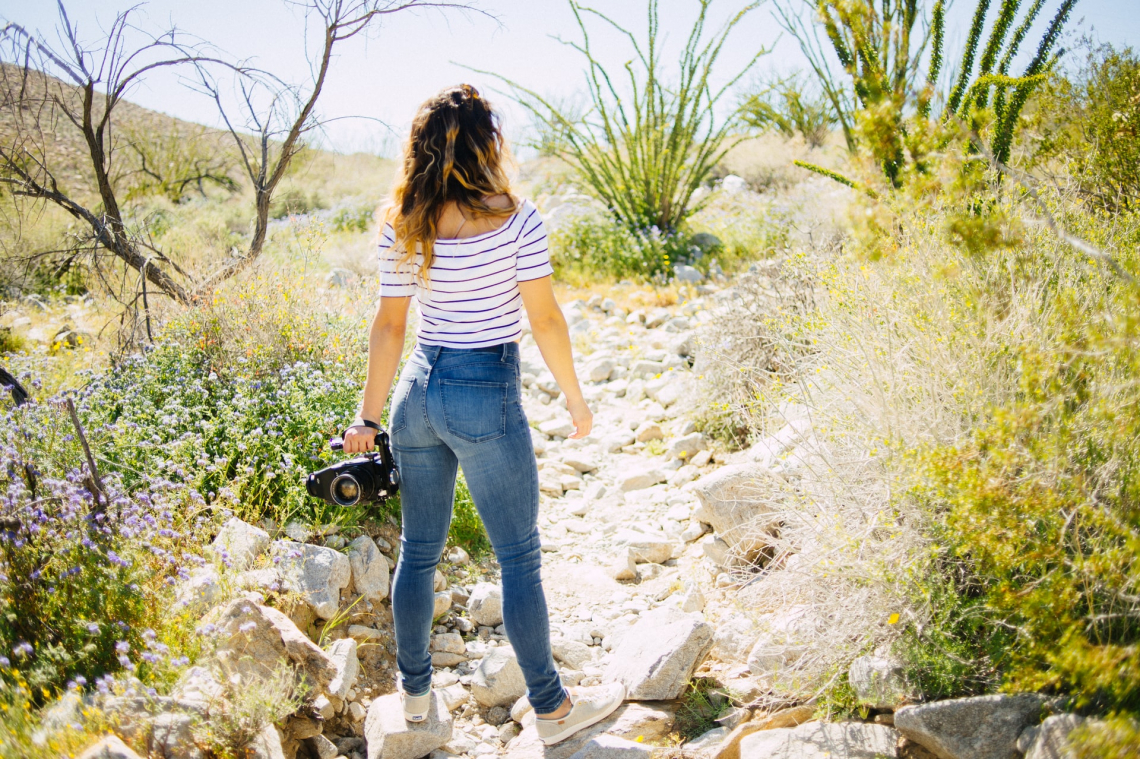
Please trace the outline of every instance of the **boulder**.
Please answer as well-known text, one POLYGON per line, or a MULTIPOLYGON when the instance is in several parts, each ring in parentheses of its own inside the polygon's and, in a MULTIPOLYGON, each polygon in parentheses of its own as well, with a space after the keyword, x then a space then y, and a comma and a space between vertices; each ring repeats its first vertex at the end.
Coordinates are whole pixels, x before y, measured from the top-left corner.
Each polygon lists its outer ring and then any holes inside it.
POLYGON ((219 611, 214 622, 218 631, 217 658, 230 669, 244 675, 267 678, 282 659, 287 659, 303 674, 309 684, 323 691, 338 674, 338 669, 329 656, 312 642, 286 615, 271 607, 260 606, 248 600, 240 598, 232 601, 219 611))
POLYGON ((686 756, 708 752, 717 748, 720 744, 731 732, 729 728, 721 726, 711 729, 695 738, 686 742, 683 747, 686 756))
POLYGON ((469 693, 465 686, 458 682, 438 690, 445 706, 449 712, 458 708, 468 701, 469 693))
POLYGON ((433 692, 431 704, 425 721, 415 723, 404 720, 401 693, 393 693, 374 700, 368 710, 364 725, 368 759, 420 759, 448 742, 452 734, 452 720, 439 695, 433 692))
POLYGON ((316 735, 306 740, 311 755, 319 759, 335 759, 339 753, 337 746, 331 741, 323 735, 316 735))
POLYGON ((724 566, 728 563, 730 547, 724 540, 714 534, 708 534, 701 540, 700 544, 703 554, 717 566, 724 566))
POLYGON ((593 652, 590 647, 579 641, 575 640, 560 639, 552 642, 552 653, 556 660, 575 670, 581 670, 583 666, 593 660, 593 652))
POLYGON ((617 478, 617 486, 623 492, 645 489, 666 481, 668 476, 664 470, 656 468, 647 468, 619 474, 617 478))
POLYGON ((635 562, 640 564, 647 563, 660 564, 673 557, 675 543, 663 534, 653 535, 636 530, 622 529, 617 532, 614 537, 615 543, 627 547, 635 562))
POLYGON ((193 701, 201 703, 207 703, 223 695, 224 690, 213 674, 207 668, 200 666, 193 666, 184 671, 172 692, 173 697, 181 701, 193 701))
POLYGON ((270 536, 266 531, 243 521, 233 516, 224 524, 211 544, 211 549, 216 555, 228 557, 229 565, 238 570, 245 569, 270 545, 270 536))
POLYGON ((941 759, 1007 759, 1015 755, 1018 737, 1024 728, 1040 719, 1044 701, 1042 697, 1035 694, 992 695, 940 701, 903 707, 896 712, 894 718, 895 728, 908 738, 931 751, 941 759))
POLYGON ((389 565, 372 539, 365 534, 349 543, 348 555, 353 585, 357 594, 374 603, 378 603, 388 597, 389 589, 389 565))
POLYGON ((675 438, 668 447, 667 452, 670 458, 678 459, 686 459, 692 456, 696 453, 707 448, 707 444, 705 440, 704 435, 699 432, 692 432, 692 433, 675 438))
POLYGON ((486 583, 478 583, 472 591, 467 604, 468 615, 475 624, 481 626, 495 627, 503 623, 501 590, 498 584, 486 583))
POLYGON ((667 736, 673 725, 676 705, 667 703, 626 703, 604 720, 580 731, 567 739, 553 746, 544 746, 539 739, 532 718, 524 719, 522 732, 507 748, 503 755, 509 759, 568 759, 595 737, 604 734, 653 746, 667 736))
POLYGON ((778 525, 778 517, 770 503, 771 495, 775 489, 774 476, 764 467, 753 464, 740 464, 723 467, 697 480, 690 486, 700 502, 700 508, 695 516, 701 521, 710 524, 716 532, 730 547, 757 533, 767 533, 778 525))
POLYGON ((441 618, 450 610, 452 603, 452 594, 448 591, 439 591, 434 594, 433 620, 441 618))
POLYGON ((194 735, 195 726, 203 719, 200 715, 183 711, 174 711, 157 714, 150 721, 147 748, 149 756, 160 756, 169 759, 206 759, 207 755, 198 745, 194 735))
POLYGON ((889 658, 875 655, 867 655, 855 659, 849 668, 848 677, 849 683, 861 702, 880 710, 890 710, 904 700, 909 693, 902 663, 889 658))
POLYGON ((340 552, 326 547, 288 541, 278 541, 273 545, 275 556, 280 558, 278 568, 285 588, 298 594, 317 616, 326 620, 332 619, 338 611, 341 590, 347 587, 352 577, 350 559, 340 552))
POLYGON ((642 614, 636 624, 626 632, 614 653, 613 661, 605 671, 604 681, 622 681, 627 686, 627 700, 669 700, 679 698, 687 684, 692 673, 711 648, 713 641, 713 628, 697 616, 666 608, 660 608, 642 614))
POLYGON ((359 664, 357 654, 357 642, 350 637, 337 640, 330 647, 328 653, 329 658, 336 671, 327 688, 328 694, 343 700, 347 700, 347 694, 355 683, 359 670, 359 664))
POLYGON ((613 357, 604 357, 599 359, 593 360, 586 365, 584 373, 588 380, 594 382, 600 382, 607 381, 618 364, 613 357))
POLYGON ((80 754, 79 759, 141 759, 141 757, 116 736, 112 734, 103 736, 99 741, 89 747, 80 754))
POLYGON ((794 728, 782 728, 759 731, 744 737, 739 743, 739 759, 892 759, 898 756, 897 747, 898 733, 888 726, 850 722, 844 723, 809 722, 794 728))
POLYGON ((1073 714, 1059 714, 1050 716, 1038 727, 1034 739, 1026 752, 1026 759, 1076 759, 1076 752, 1069 746, 1068 739, 1069 734, 1085 720, 1081 716, 1073 714))
POLYGON ((572 755, 570 759, 639 759, 653 757, 654 748, 643 743, 603 733, 592 738, 572 755))
POLYGON ((526 693, 526 684, 514 652, 510 647, 501 646, 487 650, 475 672, 471 676, 470 687, 473 696, 478 703, 486 707, 503 706, 510 706, 526 693))
POLYGON ((222 589, 219 576, 213 567, 208 566, 194 570, 188 579, 179 585, 176 598, 176 603, 193 611, 205 610, 213 606, 221 599, 222 589))
POLYGON ((671 379, 655 392, 654 399, 664 407, 669 408, 688 395, 692 393, 694 383, 687 372, 671 379))
POLYGON ((262 729, 247 748, 247 759, 289 759, 284 747, 283 737, 279 729, 274 724, 269 724, 262 729))
POLYGON ((749 652, 755 641, 757 634, 755 626, 750 617, 744 614, 730 615, 728 620, 717 627, 714 636, 713 655, 724 662, 742 662, 746 660, 749 652))
POLYGON ((443 633, 433 635, 430 642, 429 650, 433 652, 441 652, 453 654, 466 654, 466 645, 461 635, 457 633, 443 633))
POLYGON ((663 430, 657 422, 652 422, 648 421, 641 424, 634 433, 634 437, 637 442, 647 442, 662 439, 665 437, 663 430))
POLYGON ((750 671, 754 676, 770 677, 783 667, 797 660, 806 650, 806 641, 811 630, 806 606, 796 605, 778 612, 761 615, 756 622, 759 634, 748 655, 747 662, 750 671))
POLYGON ((558 437, 567 438, 574 432, 575 428, 573 422, 567 419, 556 418, 541 423, 538 430, 549 437, 558 437))
POLYGON ((809 705, 801 705, 782 710, 739 725, 732 729, 715 750, 710 752, 709 759, 740 759, 740 743, 747 736, 760 731, 794 727, 812 720, 816 707, 809 705))

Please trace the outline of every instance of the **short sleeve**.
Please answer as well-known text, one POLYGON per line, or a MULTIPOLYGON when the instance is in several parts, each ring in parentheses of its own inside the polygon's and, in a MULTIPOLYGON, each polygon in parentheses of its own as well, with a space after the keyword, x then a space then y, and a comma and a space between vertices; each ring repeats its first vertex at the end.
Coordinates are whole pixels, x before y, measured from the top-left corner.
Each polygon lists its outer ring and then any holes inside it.
POLYGON ((541 217, 536 207, 529 201, 524 201, 523 210, 524 221, 517 241, 518 250, 516 263, 517 281, 527 281, 551 275, 553 271, 550 259, 547 234, 541 217))
POLYGON ((380 274, 380 297, 408 297, 415 294, 414 278, 411 268, 408 264, 397 267, 398 253, 394 250, 395 240, 394 230, 390 223, 386 223, 381 232, 378 251, 380 274))

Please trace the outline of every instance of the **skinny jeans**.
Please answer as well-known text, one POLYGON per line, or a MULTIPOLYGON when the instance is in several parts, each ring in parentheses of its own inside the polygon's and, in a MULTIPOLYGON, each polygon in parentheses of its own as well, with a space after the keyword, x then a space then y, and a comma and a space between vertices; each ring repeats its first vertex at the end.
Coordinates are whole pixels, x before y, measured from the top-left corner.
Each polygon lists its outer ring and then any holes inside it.
POLYGON ((394 457, 401 476, 402 536, 391 596, 401 685, 405 693, 419 695, 429 691, 432 669, 429 644, 434 608, 433 575, 445 547, 454 503, 457 467, 461 467, 501 569, 503 616, 506 630, 526 682, 528 699, 537 714, 554 712, 566 696, 551 654, 548 612, 540 575, 541 555, 537 522, 539 499, 538 475, 529 426, 521 404, 518 343, 509 342, 471 350, 418 344, 402 371, 392 398, 390 433, 394 457))

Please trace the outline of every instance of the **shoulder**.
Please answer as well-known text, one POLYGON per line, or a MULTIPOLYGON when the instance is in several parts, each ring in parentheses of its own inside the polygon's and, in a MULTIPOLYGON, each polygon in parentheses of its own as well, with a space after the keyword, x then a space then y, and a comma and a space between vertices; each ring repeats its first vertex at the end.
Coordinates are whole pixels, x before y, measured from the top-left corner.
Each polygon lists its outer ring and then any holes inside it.
POLYGON ((485 197, 484 202, 492 208, 499 209, 510 209, 514 201, 511 195, 505 194, 499 194, 497 195, 489 196, 485 197))

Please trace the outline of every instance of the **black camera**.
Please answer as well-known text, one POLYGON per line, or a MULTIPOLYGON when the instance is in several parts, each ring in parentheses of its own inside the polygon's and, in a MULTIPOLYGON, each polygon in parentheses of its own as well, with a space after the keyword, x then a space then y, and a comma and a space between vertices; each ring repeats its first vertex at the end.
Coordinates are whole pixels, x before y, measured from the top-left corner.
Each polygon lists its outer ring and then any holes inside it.
MULTIPOLYGON (((399 474, 390 450, 388 433, 380 429, 375 436, 375 451, 342 462, 310 474, 307 479, 306 486, 308 493, 329 503, 342 506, 352 506, 362 502, 382 502, 397 493, 400 481, 399 474)), ((335 438, 330 441, 330 447, 334 450, 343 450, 343 439, 335 438)))

